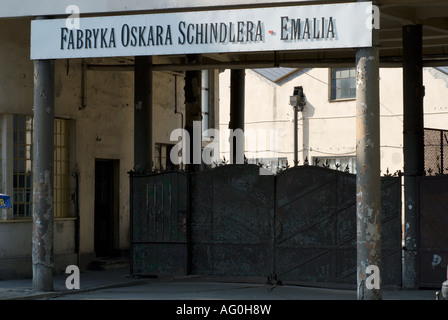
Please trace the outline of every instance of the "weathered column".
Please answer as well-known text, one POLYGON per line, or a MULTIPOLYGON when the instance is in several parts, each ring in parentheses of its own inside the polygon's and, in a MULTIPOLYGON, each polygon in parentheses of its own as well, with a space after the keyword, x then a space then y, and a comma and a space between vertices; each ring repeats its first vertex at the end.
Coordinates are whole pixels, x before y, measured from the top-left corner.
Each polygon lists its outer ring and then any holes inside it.
POLYGON ((378 300, 382 298, 381 279, 381 234, 380 151, 379 74, 379 56, 377 44, 377 30, 373 29, 373 38, 372 47, 357 49, 356 54, 357 81, 356 98, 356 118, 357 162, 356 189, 357 231, 357 295, 359 300, 378 300))
POLYGON ((33 290, 38 291, 53 291, 53 248, 54 208, 53 204, 54 186, 53 187, 54 179, 54 62, 49 60, 36 60, 34 63, 34 123, 33 146, 33 219, 32 250, 33 277, 32 284, 33 290))
POLYGON ((152 56, 135 56, 134 73, 134 101, 135 105, 134 114, 134 171, 139 172, 148 172, 152 170, 153 166, 153 157, 152 110, 153 99, 152 60, 152 56))
POLYGON ((403 286, 407 288, 416 288, 418 277, 418 263, 417 259, 418 239, 417 181, 417 177, 424 174, 424 138, 423 105, 424 90, 423 83, 422 54, 422 25, 403 26, 403 91, 404 113, 404 185, 405 225, 404 234, 405 242, 403 276, 403 286))
MULTIPOLYGON (((233 130, 233 132, 239 128, 244 134, 245 108, 245 69, 231 69, 231 87, 230 110, 230 116, 229 129, 233 130)), ((238 143, 238 135, 230 135, 230 157, 231 163, 240 163, 244 162, 244 139, 238 143)))
MULTIPOLYGON (((186 166, 187 171, 197 171, 201 169, 202 155, 201 151, 202 149, 202 124, 201 126, 202 116, 201 100, 202 89, 201 85, 202 83, 202 70, 192 70, 190 71, 186 71, 184 93, 185 91, 185 129, 188 133, 190 138, 189 149, 189 162, 186 166)), ((189 63, 197 64, 201 62, 201 55, 188 55, 188 59, 189 63)), ((187 152, 187 150, 183 150, 182 152, 187 152)))

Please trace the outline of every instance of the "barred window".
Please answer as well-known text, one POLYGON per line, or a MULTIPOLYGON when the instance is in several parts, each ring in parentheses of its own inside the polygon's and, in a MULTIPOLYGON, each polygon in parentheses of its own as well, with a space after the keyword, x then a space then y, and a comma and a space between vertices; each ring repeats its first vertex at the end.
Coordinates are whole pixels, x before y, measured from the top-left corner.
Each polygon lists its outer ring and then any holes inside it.
MULTIPOLYGON (((32 213, 33 175, 32 171, 33 167, 33 132, 34 126, 32 117, 24 115, 13 115, 13 152, 14 156, 13 173, 13 186, 14 190, 13 205, 14 218, 32 218, 32 213)), ((55 119, 54 146, 54 217, 65 217, 69 216, 69 138, 68 121, 61 119, 55 119)))
POLYGON ((33 121, 32 117, 23 115, 14 115, 13 118, 13 160, 13 189, 14 187, 13 207, 14 217, 19 218, 26 218, 32 216, 32 205, 33 179, 32 174, 33 148, 32 144, 33 138, 33 121))
POLYGON ((251 158, 247 159, 247 163, 250 164, 255 164, 260 165, 266 169, 270 170, 271 172, 275 174, 276 173, 280 170, 285 169, 287 168, 288 164, 287 158, 251 158))
POLYGON ((347 172, 355 174, 356 172, 356 156, 337 156, 333 157, 313 157, 313 164, 319 166, 328 167, 328 168, 347 172))
POLYGON ((178 170, 178 165, 174 165, 171 160, 170 157, 171 149, 175 146, 171 144, 156 143, 155 146, 155 169, 158 170, 178 170))
POLYGON ((203 70, 201 79, 202 83, 201 87, 202 89, 201 97, 202 101, 201 103, 202 123, 202 132, 206 131, 206 130, 210 129, 210 114, 209 87, 210 71, 208 70, 203 70))
POLYGON ((3 179, 3 164, 1 160, 3 159, 3 155, 2 140, 2 121, 1 121, 2 119, 0 115, 0 193, 5 193, 4 187, 5 187, 3 179))
POLYGON ((54 217, 69 217, 69 203, 70 199, 69 190, 69 134, 68 121, 61 119, 55 119, 54 134, 54 144, 55 148, 54 153, 54 217))

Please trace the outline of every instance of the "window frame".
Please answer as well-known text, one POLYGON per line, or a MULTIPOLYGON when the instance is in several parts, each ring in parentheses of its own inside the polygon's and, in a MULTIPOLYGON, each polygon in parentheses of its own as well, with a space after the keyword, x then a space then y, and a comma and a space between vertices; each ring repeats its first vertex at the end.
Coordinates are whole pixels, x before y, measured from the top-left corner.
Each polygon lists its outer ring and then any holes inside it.
POLYGON ((54 133, 54 202, 54 218, 66 218, 71 216, 70 211, 70 183, 69 179, 70 175, 70 125, 69 120, 59 118, 55 118, 54 133))
POLYGON ((176 144, 161 143, 157 143, 156 141, 154 149, 155 150, 154 157, 154 169, 163 171, 166 170, 178 170, 179 166, 172 163, 171 161, 170 154, 172 149, 175 145, 176 144), (161 159, 165 159, 165 164, 164 166, 161 159), (165 157, 163 157, 163 148, 165 151, 165 157), (168 164, 170 164, 172 168, 168 168, 168 164))
POLYGON ((206 133, 208 129, 212 129, 214 126, 211 125, 211 118, 210 111, 212 106, 211 99, 211 94, 210 85, 212 77, 212 72, 209 70, 202 70, 201 79, 201 126, 204 137, 210 137, 206 133), (204 125, 205 121, 204 122, 205 116, 207 119, 207 126, 204 125), (206 75, 206 79, 204 79, 204 75, 206 75), (206 97, 204 96, 206 92, 206 97))
MULTIPOLYGON (((338 102, 351 101, 356 100, 356 68, 354 67, 345 67, 343 68, 329 68, 328 71, 328 77, 329 81, 328 90, 328 96, 329 102, 338 102), (348 78, 350 82, 350 78, 354 78, 355 84, 355 92, 353 97, 343 98, 333 98, 333 71, 336 70, 347 70, 345 69, 354 70, 354 77, 351 77, 349 72, 349 76, 348 78)), ((350 91, 351 87, 349 87, 350 91)))
MULTIPOLYGON (((12 215, 13 219, 20 220, 32 219, 33 211, 33 162, 34 158, 33 151, 34 120, 33 115, 23 114, 13 114, 13 136, 12 140, 13 162, 12 166, 13 184, 12 188, 13 192, 12 197, 13 212, 12 215), (18 201, 20 189, 25 189, 24 199, 29 201, 18 201), (19 174, 25 176, 25 187, 19 186, 20 180, 19 174), (20 143, 19 136, 21 132, 24 132, 25 144, 20 143), (20 157, 20 146, 25 146, 25 152, 24 157, 20 157), (19 205, 24 205, 24 213, 20 216, 19 205), (24 119, 24 128, 19 128, 22 124, 20 118, 24 119), (21 166, 25 166, 25 172, 20 171, 21 166), (28 178, 30 181, 29 186, 26 184, 28 178), (30 126, 26 123, 30 121, 30 126)), ((54 218, 69 218, 73 217, 70 206, 70 147, 71 149, 70 136, 71 132, 70 127, 70 119, 54 118, 54 168, 53 191, 53 198, 54 218)))
POLYGON ((286 157, 262 157, 260 158, 251 158, 247 159, 247 163, 250 164, 262 165, 266 169, 270 170, 274 173, 278 171, 277 170, 285 168, 288 166, 288 158, 286 157))
MULTIPOLYGON (((352 163, 351 171, 348 172, 355 175, 357 170, 356 165, 356 155, 342 155, 340 156, 334 155, 330 156, 313 156, 312 158, 312 162, 309 164, 315 165, 316 159, 320 160, 317 166, 322 167, 324 167, 325 162, 322 162, 322 160, 327 160, 329 159, 334 160, 347 159, 351 159, 352 163)), ((337 162, 336 161, 334 162, 340 165, 339 169, 334 168, 330 168, 330 169, 345 172, 346 167, 340 164, 341 161, 337 162)))
POLYGON ((33 206, 33 157, 34 159, 33 150, 34 120, 32 116, 19 114, 14 114, 13 117, 13 141, 12 139, 13 162, 12 166, 13 184, 12 188, 13 192, 12 196, 13 216, 14 219, 27 219, 32 218, 33 206), (24 140, 21 144, 20 137, 22 132, 24 136, 24 140), (27 122, 30 121, 31 128, 28 128, 27 122), (23 172, 19 169, 22 165, 24 168, 23 172), (23 119, 23 129, 21 126, 21 119, 23 119), (21 153, 22 146, 24 151, 23 156, 21 153), (23 207, 23 216, 20 212, 23 207))

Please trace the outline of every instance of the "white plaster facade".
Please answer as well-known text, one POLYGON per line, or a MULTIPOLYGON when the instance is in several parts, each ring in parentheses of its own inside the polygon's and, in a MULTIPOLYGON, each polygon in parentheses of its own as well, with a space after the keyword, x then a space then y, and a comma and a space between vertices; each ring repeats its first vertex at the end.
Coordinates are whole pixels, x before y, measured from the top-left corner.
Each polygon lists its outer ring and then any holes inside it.
MULTIPOLYGON (((245 155, 248 159, 257 158, 287 158, 289 166, 293 166, 294 152, 294 112, 289 100, 295 86, 302 86, 306 97, 306 105, 303 111, 298 113, 298 159, 302 165, 307 157, 309 161, 316 157, 356 157, 356 99, 331 101, 329 95, 330 71, 326 68, 314 68, 312 69, 300 69, 275 82, 250 69, 246 70, 245 128, 246 136, 245 155), (274 128, 277 132, 277 152, 267 152, 264 150, 273 150, 275 146, 268 136, 262 135, 274 128), (254 132, 258 140, 252 139, 254 132)), ((402 68, 382 68, 380 72, 381 156, 381 169, 384 175, 388 168, 390 173, 403 170, 403 111, 402 68)), ((424 68, 424 84, 425 88, 424 109, 424 128, 448 129, 448 75, 434 68, 424 68)), ((228 130, 230 99, 230 71, 228 70, 220 74, 220 112, 221 152, 222 156, 229 160, 228 130)))

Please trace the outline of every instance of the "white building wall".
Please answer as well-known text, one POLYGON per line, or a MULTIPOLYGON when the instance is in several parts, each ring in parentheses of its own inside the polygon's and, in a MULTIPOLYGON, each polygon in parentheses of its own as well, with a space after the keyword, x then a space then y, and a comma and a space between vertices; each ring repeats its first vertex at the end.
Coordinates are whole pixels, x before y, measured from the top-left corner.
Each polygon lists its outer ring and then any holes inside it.
MULTIPOLYGON (((298 116, 299 164, 303 164, 306 158, 310 160, 315 157, 356 156, 356 101, 352 99, 343 101, 329 101, 329 85, 330 79, 329 70, 325 68, 302 69, 275 84, 252 70, 246 70, 245 128, 254 132, 273 129, 278 130, 278 158, 287 157, 289 165, 293 165, 294 138, 293 109, 289 104, 289 98, 293 93, 294 86, 303 86, 307 104, 298 116)), ((402 70, 398 68, 382 68, 380 74, 381 152, 381 169, 384 175, 387 169, 392 174, 400 169, 403 173, 403 109, 402 70)), ((425 127, 443 129, 448 129, 448 76, 432 68, 424 68, 424 84, 426 88, 425 105, 425 127)), ((229 149, 226 133, 229 119, 230 93, 230 70, 221 74, 220 113, 220 127, 223 135, 221 145, 222 156, 228 159, 229 149)), ((246 157, 262 158, 266 155, 246 138, 246 157)))
POLYGON ((426 128, 443 129, 447 129, 448 125, 448 120, 445 116, 448 112, 448 101, 447 97, 448 87, 448 75, 445 74, 432 68, 425 68, 424 76, 425 94, 424 102, 425 104, 425 115, 424 124, 426 128))

